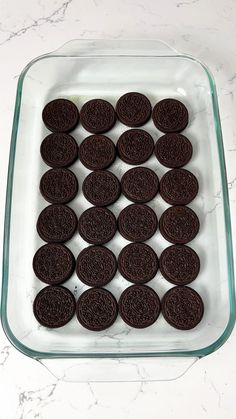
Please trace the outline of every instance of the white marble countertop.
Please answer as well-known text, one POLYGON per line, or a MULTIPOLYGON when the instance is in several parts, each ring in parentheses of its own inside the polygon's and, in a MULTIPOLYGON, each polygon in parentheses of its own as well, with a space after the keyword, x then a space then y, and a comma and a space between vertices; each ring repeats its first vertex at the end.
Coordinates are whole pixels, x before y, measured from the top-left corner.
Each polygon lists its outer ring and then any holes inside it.
MULTIPOLYGON (((22 69, 32 58, 55 49, 72 38, 139 39, 162 39, 178 50, 195 56, 207 64, 215 77, 218 93, 228 176, 233 236, 236 237, 236 165, 236 122, 235 113, 236 75, 236 0, 167 0, 163 1, 145 0, 83 0, 50 0, 46 2, 39 0, 24 0, 20 2, 0 0, 0 90, 1 94, 0 109, 1 142, 0 163, 0 191, 2 199, 0 205, 0 233, 2 237, 5 190, 9 148, 17 78, 22 69)), ((124 383, 68 383, 58 380, 37 362, 22 355, 11 346, 2 331, 0 331, 0 392, 1 396, 0 419, 11 419, 92 418, 139 419, 176 418, 180 417, 226 419, 235 419, 236 371, 235 355, 236 341, 235 329, 228 341, 216 352, 200 360, 183 376, 177 380, 166 382, 124 383)))

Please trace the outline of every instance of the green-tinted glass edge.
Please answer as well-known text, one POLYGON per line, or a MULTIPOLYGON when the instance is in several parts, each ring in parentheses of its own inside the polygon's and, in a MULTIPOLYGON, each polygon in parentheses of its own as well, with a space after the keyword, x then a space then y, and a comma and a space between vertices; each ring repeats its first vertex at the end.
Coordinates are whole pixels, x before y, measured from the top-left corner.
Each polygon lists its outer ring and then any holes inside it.
MULTIPOLYGON (((42 59, 51 58, 50 53, 39 57, 31 61, 22 72, 18 81, 13 122, 8 170, 5 210, 3 250, 2 285, 1 308, 1 319, 4 332, 14 347, 27 356, 38 359, 43 358, 104 358, 108 357, 113 358, 150 357, 162 357, 164 356, 179 357, 183 356, 202 357, 213 352, 223 345, 229 337, 233 329, 235 322, 235 293, 234 278, 233 255, 231 226, 227 179, 222 134, 216 88, 214 80, 208 68, 198 60, 190 56, 184 55, 161 55, 162 58, 182 58, 196 62, 200 64, 207 75, 210 84, 215 126, 219 156, 222 186, 225 225, 226 229, 226 239, 228 270, 227 274, 229 293, 230 313, 228 323, 222 335, 213 343, 209 346, 192 351, 136 353, 94 353, 90 354, 86 353, 76 353, 70 354, 66 352, 53 353, 36 351, 22 344, 15 336, 12 332, 7 319, 7 298, 8 284, 9 250, 10 228, 11 214, 12 192, 16 144, 23 83, 26 75, 31 66, 42 59)), ((64 57, 63 55, 59 55, 53 54, 53 57, 64 57)), ((74 57, 67 54, 67 58, 74 57)), ((141 56, 139 55, 132 55, 135 57, 141 56)), ((120 53, 119 56, 124 56, 120 53)))

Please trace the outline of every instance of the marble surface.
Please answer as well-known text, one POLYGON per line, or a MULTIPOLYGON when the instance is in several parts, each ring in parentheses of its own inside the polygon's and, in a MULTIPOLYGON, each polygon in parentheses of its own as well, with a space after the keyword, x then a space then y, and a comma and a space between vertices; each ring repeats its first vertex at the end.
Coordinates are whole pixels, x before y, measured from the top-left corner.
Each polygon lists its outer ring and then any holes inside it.
MULTIPOLYGON (((235 51, 236 31, 236 4, 234 0, 201 0, 183 1, 169 0, 161 1, 89 0, 49 1, 23 0, 18 4, 13 1, 0 0, 0 72, 1 76, 0 83, 1 98, 0 105, 1 144, 0 161, 0 192, 2 198, 0 204, 0 235, 2 236, 7 165, 17 79, 23 67, 34 57, 55 49, 72 38, 162 39, 178 50, 195 56, 207 64, 211 69, 216 81, 218 93, 228 176, 228 183, 232 220, 232 229, 234 238, 236 234, 236 220, 234 216, 236 209, 236 120, 235 116, 236 72, 236 55, 235 51)), ((234 330, 228 341, 217 352, 196 362, 187 373, 177 380, 165 382, 109 383, 67 383, 56 378, 39 363, 22 355, 11 346, 2 331, 0 331, 0 390, 1 398, 0 419, 46 419, 67 417, 67 419, 84 418, 132 418, 142 419, 146 416, 150 419, 164 418, 188 417, 190 412, 193 419, 197 418, 234 419, 236 412, 235 404, 236 370, 235 357, 236 331, 234 330)))

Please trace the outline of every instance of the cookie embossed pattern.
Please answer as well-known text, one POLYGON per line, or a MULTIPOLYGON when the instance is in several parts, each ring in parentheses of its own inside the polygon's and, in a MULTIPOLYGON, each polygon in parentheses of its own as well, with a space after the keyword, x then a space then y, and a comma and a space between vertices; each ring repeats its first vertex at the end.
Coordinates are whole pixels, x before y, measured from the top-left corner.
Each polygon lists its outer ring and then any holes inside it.
MULTIPOLYGON (((82 59, 79 54, 72 53, 73 59, 60 52, 60 72, 57 71, 57 55, 52 61, 39 58, 40 66, 33 64, 21 76, 20 83, 24 82, 24 90, 20 89, 22 102, 18 102, 22 117, 30 105, 35 117, 25 125, 24 118, 15 120, 15 136, 13 140, 15 152, 11 156, 11 169, 15 163, 14 174, 8 189, 7 214, 5 237, 5 254, 4 283, 7 294, 3 295, 3 306, 2 311, 4 327, 8 336, 20 350, 34 357, 77 356, 108 356, 173 355, 203 356, 220 346, 225 340, 232 329, 234 314, 233 281, 229 217, 226 190, 226 182, 216 95, 213 81, 208 70, 196 60, 170 53, 156 55, 156 43, 147 43, 141 52, 131 55, 135 48, 135 43, 114 44, 113 55, 96 56, 93 44, 89 42, 82 59), (179 135, 184 135, 193 147, 184 141, 176 142, 177 150, 184 149, 183 160, 179 159, 176 167, 183 167, 194 174, 199 184, 199 193, 188 206, 199 218, 200 228, 196 237, 187 244, 199 257, 201 266, 198 275, 189 286, 201 295, 205 309, 203 317, 194 329, 188 331, 176 329, 165 321, 161 313, 153 324, 143 329, 130 328, 119 316, 109 329, 94 333, 79 325, 75 315, 65 326, 57 330, 40 327, 32 315, 32 303, 35 297, 45 286, 35 275, 30 262, 37 250, 44 244, 35 231, 38 216, 48 205, 38 191, 39 180, 49 168, 40 157, 39 150, 43 139, 51 133, 41 124, 41 113, 44 106, 55 98, 64 98, 73 102, 80 111, 85 103, 97 97, 107 101, 115 108, 118 99, 131 90, 130 86, 136 86, 132 91, 141 93, 148 98, 153 109, 157 103, 166 98, 172 98, 182 103, 188 111, 188 125, 179 135), (13 302, 16 290, 20 304, 25 306, 24 317, 19 325, 13 302), (30 178, 27 182, 29 166, 22 161, 24 154, 35 166, 30 178), (17 265, 13 263, 19 253, 19 247, 28 249, 17 265), (23 187, 22 180, 24 178, 24 208, 17 207, 23 187), (78 80, 81 61, 86 68, 78 80), (219 191, 216 210, 212 211, 216 204, 215 194, 219 191), (19 278, 25 278, 23 287, 19 285, 19 278), (37 94, 39 107, 32 101, 37 94), (64 81, 69 78, 71 83, 68 88, 64 81), (29 143, 29 132, 34 139, 29 143), (36 92, 32 96, 32 85, 36 92), (49 64, 51 72, 46 71, 49 64), (108 73, 110 82, 106 83, 108 73), (125 50, 129 44, 129 53, 125 50), (11 231, 8 225, 11 219, 11 231), (216 304, 219 309, 216 314, 216 304), (166 81, 168 75, 168 89, 166 81)), ((153 147, 162 136, 171 136, 173 131, 158 130, 151 116, 142 128, 153 138, 150 155, 143 163, 134 156, 134 164, 142 165, 154 171, 160 181, 167 170, 174 168, 171 153, 163 158, 166 164, 162 164, 153 152, 153 147)), ((91 205, 82 194, 82 185, 90 170, 78 158, 71 166, 64 162, 59 166, 52 163, 51 167, 69 167, 79 181, 80 188, 75 198, 66 205, 54 204, 73 211, 77 220, 91 205)), ((96 162, 93 170, 108 168, 119 180, 133 166, 128 162, 114 156, 112 149, 105 157, 105 167, 96 162)), ((78 235, 75 218, 71 215, 73 237, 65 244, 75 257, 89 244, 78 235)), ((158 271, 148 284, 161 298, 174 286, 158 271)), ((117 300, 130 283, 117 271, 112 280, 105 286, 117 300)), ((171 245, 163 237, 158 227, 146 242, 160 258, 164 249, 171 245)), ((75 295, 77 300, 88 287, 74 273, 63 285, 75 295)), ((114 229, 112 239, 105 244, 117 257, 129 242, 114 229)), ((155 213, 159 221, 169 206, 158 193, 146 205, 155 213)), ((105 135, 115 144, 124 132, 134 128, 117 122, 105 135)), ((130 202, 122 194, 117 201, 108 206, 115 219, 130 202)), ((74 138, 80 147, 88 133, 79 122, 68 135, 74 138)), ((50 214, 45 214, 48 221, 48 232, 58 238, 59 226, 51 225, 50 214)), ((95 41, 96 45, 101 54, 102 41, 95 41)), ((176 206, 176 211, 181 213, 181 206, 176 206)), ((155 152, 157 156, 159 152, 156 145, 155 152)), ((49 153, 49 160, 54 155, 49 153)), ((105 136, 99 133, 95 136, 105 136)))

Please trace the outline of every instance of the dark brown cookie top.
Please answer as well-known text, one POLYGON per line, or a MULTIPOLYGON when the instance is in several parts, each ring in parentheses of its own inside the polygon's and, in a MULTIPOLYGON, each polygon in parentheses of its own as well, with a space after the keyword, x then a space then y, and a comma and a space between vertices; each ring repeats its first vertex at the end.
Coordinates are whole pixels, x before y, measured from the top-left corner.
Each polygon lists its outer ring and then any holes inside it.
POLYGON ((118 267, 120 272, 124 278, 133 283, 139 284, 143 284, 153 279, 157 272, 158 268, 158 259, 156 254, 152 248, 146 244, 142 243, 131 243, 124 247, 120 253, 118 259, 118 267))
POLYGON ((71 131, 75 128, 79 121, 79 112, 75 104, 69 100, 65 99, 55 99, 47 104, 44 108, 42 114, 42 118, 44 123, 49 130, 53 132, 67 132, 71 131))
POLYGON ((189 117, 188 116, 188 111, 184 104, 178 100, 170 98, 159 101, 154 107, 152 115, 153 121, 156 127, 161 131, 165 133, 171 133, 180 132, 185 129, 188 124, 189 117))
POLYGON ((151 208, 146 205, 142 204, 133 204, 129 205, 122 210, 118 218, 118 226, 120 234, 126 239, 130 241, 139 242, 145 241, 151 238, 157 229, 157 217, 155 213, 151 208))
POLYGON ((156 195, 158 191, 159 187, 159 181, 157 176, 154 171, 148 168, 144 167, 138 167, 129 170, 124 174, 121 180, 121 188, 124 195, 130 200, 136 203, 145 203, 153 199, 156 195))
POLYGON ((77 219, 76 215, 72 209, 65 205, 58 204, 54 204, 45 208, 40 214, 38 218, 37 225, 37 230, 39 235, 44 241, 49 242, 56 242, 60 243, 65 242, 72 238, 75 232, 77 225, 77 219))
POLYGON ((119 138, 117 143, 117 147, 120 158, 125 162, 129 164, 136 165, 141 164, 148 160, 152 154, 154 147, 154 143, 153 139, 149 133, 143 130, 139 129, 131 129, 124 132, 119 138))
POLYGON ((196 196, 198 192, 199 187, 198 182, 196 178, 192 173, 187 170, 183 169, 174 169, 169 171, 161 178, 160 185, 160 193, 162 197, 165 201, 171 205, 185 205, 190 203, 196 196))
POLYGON ((193 148, 191 143, 188 138, 181 134, 175 133, 170 133, 164 135, 160 137, 156 143, 155 148, 155 154, 160 163, 165 166, 171 168, 179 168, 187 164, 190 160, 193 152, 193 148))
POLYGON ((123 291, 120 298, 119 303, 119 311, 120 315, 125 322, 132 327, 137 328, 144 328, 149 326, 153 324, 157 319, 160 313, 161 307, 160 299, 156 293, 153 289, 145 285, 132 285, 123 291))
POLYGON ((157 218, 155 213, 149 206, 141 204, 131 204, 123 209, 120 214, 118 218, 118 225, 120 233, 123 237, 130 241, 138 242, 145 241, 152 237, 155 232, 156 232, 158 223, 157 218))
POLYGON ((33 311, 36 318, 39 323, 44 326, 50 328, 55 328, 62 327, 70 321, 74 315, 76 307, 75 299, 72 293, 68 289, 61 286, 47 286, 40 291, 37 295, 34 301, 33 306, 33 311))
POLYGON ((100 207, 91 207, 82 213, 79 219, 79 232, 82 238, 89 243, 94 244, 102 244, 106 243, 112 239, 116 232, 117 227, 116 224, 116 219, 113 213, 109 209, 100 207))
POLYGON ((170 242, 176 244, 185 244, 189 242, 194 239, 197 234, 199 230, 200 225, 199 220, 197 216, 193 210, 188 207, 182 206, 174 206, 167 209, 162 215, 160 219, 159 225, 160 231, 164 238, 170 242))
POLYGON ((108 171, 94 171, 87 176, 84 181, 82 187, 85 198, 94 205, 101 206, 107 206, 115 202, 119 198, 120 194, 120 183, 116 176, 112 173, 108 171))
POLYGON ((78 182, 76 177, 73 172, 67 169, 63 168, 59 168, 55 169, 51 169, 46 172, 42 177, 40 183, 40 191, 43 196, 48 202, 53 203, 63 203, 61 204, 67 203, 74 199, 77 194, 78 190, 78 182))
POLYGON ((75 261, 74 257, 72 253, 68 248, 63 245, 59 244, 54 244, 50 243, 43 246, 38 249, 33 259, 33 268, 36 276, 42 281, 50 285, 56 285, 60 284, 64 282, 70 278, 74 271, 75 265, 75 261))
POLYGON ((201 320, 203 316, 204 311, 204 307, 203 302, 200 296, 196 291, 191 288, 184 286, 178 286, 170 289, 164 296, 162 300, 162 312, 165 319, 170 325, 178 329, 183 330, 189 330, 195 327, 201 320))
POLYGON ((186 285, 193 281, 197 276, 199 272, 200 266, 200 261, 198 256, 196 252, 191 248, 187 246, 181 245, 174 245, 165 249, 162 253, 159 260, 160 270, 163 276, 170 282, 176 285, 186 285))
POLYGON ((68 134, 64 133, 53 133, 45 137, 41 145, 40 150, 42 158, 46 164, 52 167, 56 168, 63 167, 67 167, 73 164, 77 160, 78 156, 78 146, 74 138, 68 134))
POLYGON ((86 130, 92 133, 96 134, 100 134, 109 131, 114 125, 116 121, 116 115, 113 107, 108 101, 101 99, 92 99, 84 104, 81 109, 80 113, 81 123, 86 130))
POLYGON ((104 169, 108 167, 112 164, 115 159, 116 155, 116 151, 114 143, 107 137, 103 135, 92 135, 83 140, 80 146, 80 159, 84 166, 91 170, 99 170, 104 169))
POLYGON ((94 287, 85 291, 79 298, 77 305, 76 311, 78 320, 82 326, 92 331, 100 331, 104 330, 108 328, 115 322, 118 312, 118 306, 116 301, 114 297, 108 290, 98 287, 94 287))
POLYGON ((116 259, 112 251, 105 247, 101 246, 91 246, 84 249, 79 255, 77 261, 76 271, 79 278, 82 282, 89 286, 104 286, 110 282, 114 276, 116 272, 117 268, 117 264, 116 259))
POLYGON ((116 107, 116 111, 118 119, 124 124, 130 127, 137 127, 145 124, 149 119, 151 115, 152 107, 151 109, 151 104, 147 97, 142 94, 135 92, 131 92, 125 94, 119 98, 116 107))

